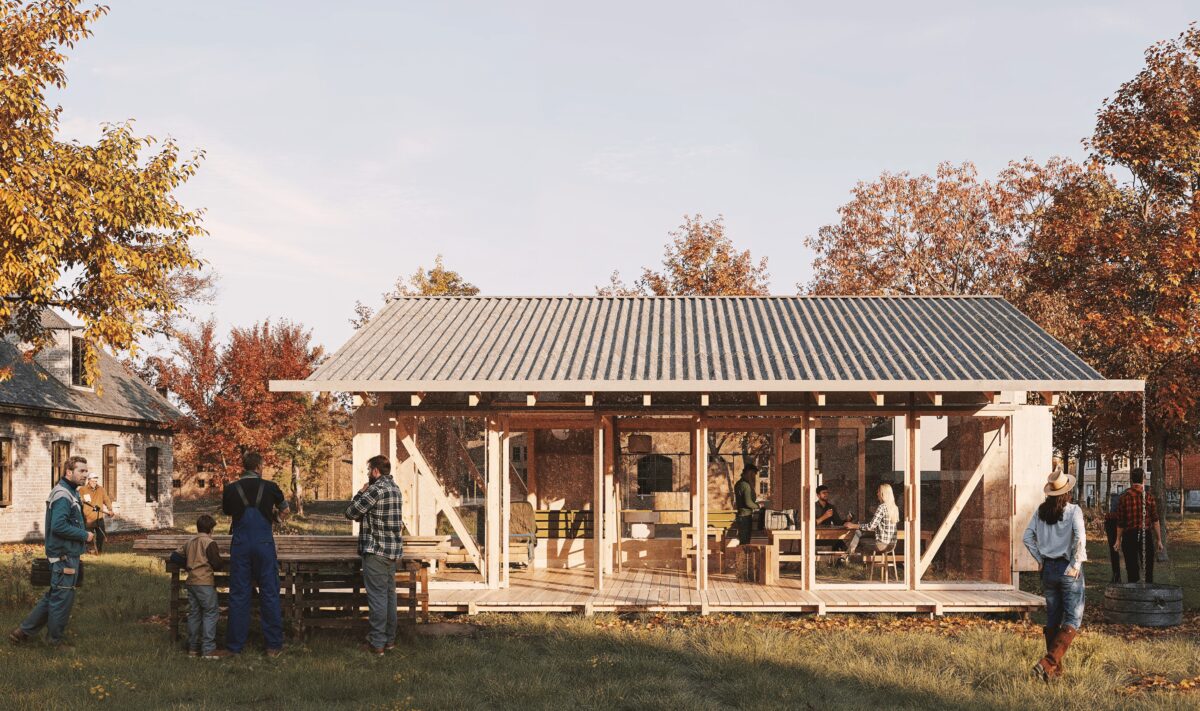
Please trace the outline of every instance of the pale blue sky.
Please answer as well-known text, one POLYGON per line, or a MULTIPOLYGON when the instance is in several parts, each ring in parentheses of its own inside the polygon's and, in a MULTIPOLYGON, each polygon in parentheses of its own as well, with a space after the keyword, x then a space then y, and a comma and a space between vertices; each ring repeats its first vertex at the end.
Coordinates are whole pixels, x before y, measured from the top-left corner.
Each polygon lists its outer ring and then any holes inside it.
POLYGON ((431 263, 437 253, 487 294, 591 293, 617 267, 629 278, 660 260, 667 233, 686 213, 723 214, 735 243, 769 259, 774 293, 790 293, 808 277, 811 257, 801 241, 834 218, 855 182, 889 171, 928 172, 940 161, 973 160, 988 177, 1011 159, 1079 156, 1101 101, 1139 70, 1147 45, 1176 35, 1200 15, 1195 4, 1182 2, 846 3, 569 2, 517 3, 108 0, 113 10, 71 55, 63 134, 89 139, 100 122, 135 118, 138 131, 206 149, 208 158, 181 194, 187 206, 206 208, 210 236, 197 246, 222 276, 214 312, 223 328, 270 317, 300 320, 331 350, 347 339, 354 300, 375 304, 397 276, 431 263))

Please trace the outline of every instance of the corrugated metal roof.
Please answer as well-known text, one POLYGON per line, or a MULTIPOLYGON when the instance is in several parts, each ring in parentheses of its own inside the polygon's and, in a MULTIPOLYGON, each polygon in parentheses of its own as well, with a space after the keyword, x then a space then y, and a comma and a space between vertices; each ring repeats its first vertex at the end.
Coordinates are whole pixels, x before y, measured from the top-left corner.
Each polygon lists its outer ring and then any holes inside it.
POLYGON ((1005 385, 1010 389, 1141 389, 1128 381, 1105 381, 1101 375, 1003 299, 998 297, 408 297, 395 300, 363 327, 306 381, 276 381, 275 389, 416 390, 429 391, 612 390, 777 390, 819 388, 843 390, 858 386, 892 390, 961 384, 963 389, 1005 385))

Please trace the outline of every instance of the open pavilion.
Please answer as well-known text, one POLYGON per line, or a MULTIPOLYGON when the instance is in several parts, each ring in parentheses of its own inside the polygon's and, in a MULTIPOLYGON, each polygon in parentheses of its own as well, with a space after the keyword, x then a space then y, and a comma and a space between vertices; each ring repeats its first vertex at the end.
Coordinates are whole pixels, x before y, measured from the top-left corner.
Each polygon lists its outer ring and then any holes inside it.
POLYGON ((930 612, 1027 610, 1042 606, 1042 598, 1019 591, 1019 572, 1037 569, 1019 541, 1052 463, 1052 408, 1063 391, 1142 391, 1143 381, 1107 380, 1002 298, 992 297, 406 297, 389 304, 304 381, 272 381, 272 391, 354 392, 354 488, 365 480, 367 458, 388 455, 405 500, 404 523, 411 536, 449 535, 459 564, 440 569, 431 582, 430 608, 447 611, 899 611, 930 612), (826 485, 840 511, 867 521, 881 483, 891 483, 900 511, 900 540, 891 558, 860 567, 837 565, 848 529, 815 525, 816 487, 826 485), (749 461, 757 465, 756 492, 771 503, 753 543, 758 581, 743 579, 748 557, 731 545, 732 487, 749 461))

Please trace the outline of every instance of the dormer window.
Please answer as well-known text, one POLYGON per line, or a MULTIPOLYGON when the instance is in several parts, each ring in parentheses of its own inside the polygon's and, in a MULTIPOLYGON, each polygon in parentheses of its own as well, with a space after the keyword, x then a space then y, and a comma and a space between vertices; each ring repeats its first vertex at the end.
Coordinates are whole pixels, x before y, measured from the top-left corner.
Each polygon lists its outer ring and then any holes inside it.
POLYGON ((91 384, 88 382, 85 370, 85 343, 83 338, 75 336, 71 336, 71 381, 73 386, 84 388, 90 388, 91 384))

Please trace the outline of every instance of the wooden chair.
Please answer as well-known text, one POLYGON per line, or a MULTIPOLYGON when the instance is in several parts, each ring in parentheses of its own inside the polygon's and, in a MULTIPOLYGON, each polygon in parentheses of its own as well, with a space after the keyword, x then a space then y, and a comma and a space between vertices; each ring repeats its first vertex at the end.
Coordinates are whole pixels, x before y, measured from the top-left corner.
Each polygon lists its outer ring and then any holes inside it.
POLYGON ((889 569, 896 580, 900 580, 896 550, 898 540, 893 540, 889 546, 882 551, 877 552, 868 556, 871 567, 870 572, 869 579, 874 579, 876 569, 880 569, 880 580, 883 582, 889 582, 889 569))

